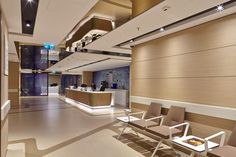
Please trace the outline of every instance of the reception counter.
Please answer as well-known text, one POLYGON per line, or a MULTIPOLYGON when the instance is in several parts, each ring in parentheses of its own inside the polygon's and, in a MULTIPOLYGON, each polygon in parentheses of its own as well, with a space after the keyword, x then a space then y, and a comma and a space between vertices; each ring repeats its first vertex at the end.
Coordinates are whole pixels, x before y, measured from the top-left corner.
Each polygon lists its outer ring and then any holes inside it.
POLYGON ((65 95, 68 100, 68 98, 78 103, 80 103, 92 108, 108 107, 114 105, 114 92, 110 91, 82 91, 78 89, 66 89, 65 95))

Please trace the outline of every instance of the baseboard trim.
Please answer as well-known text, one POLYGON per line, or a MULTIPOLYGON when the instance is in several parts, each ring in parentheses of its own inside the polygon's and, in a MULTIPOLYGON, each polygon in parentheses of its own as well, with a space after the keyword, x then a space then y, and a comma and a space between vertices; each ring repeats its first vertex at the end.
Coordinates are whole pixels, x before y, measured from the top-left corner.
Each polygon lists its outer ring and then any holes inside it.
POLYGON ((232 120, 236 120, 236 108, 225 107, 208 105, 206 104, 201 104, 185 102, 177 101, 162 99, 151 98, 145 97, 135 96, 131 96, 131 102, 136 103, 147 105, 148 105, 152 102, 161 103, 164 108, 168 108, 171 106, 176 106, 185 107, 187 112, 194 113, 202 115, 210 116, 215 117, 232 120))

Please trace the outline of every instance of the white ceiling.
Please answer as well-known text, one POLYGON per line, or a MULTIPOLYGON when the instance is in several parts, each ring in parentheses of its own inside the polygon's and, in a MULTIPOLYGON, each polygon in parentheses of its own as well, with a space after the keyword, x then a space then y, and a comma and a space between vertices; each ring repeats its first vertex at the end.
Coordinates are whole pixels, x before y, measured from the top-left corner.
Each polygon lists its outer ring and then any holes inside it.
POLYGON ((131 59, 130 57, 125 57, 106 55, 96 54, 86 53, 82 53, 76 52, 62 60, 56 64, 47 69, 47 71, 53 71, 62 72, 72 68, 74 68, 79 66, 84 66, 79 68, 72 70, 71 70, 68 72, 75 73, 82 73, 82 71, 96 71, 106 69, 116 68, 130 65, 131 59), (85 65, 94 62, 100 61, 102 60, 106 60, 104 61, 100 62, 85 66, 82 65, 85 65))
MULTIPOLYGON (((213 7, 230 0, 190 0, 192 1, 186 0, 165 0, 165 1, 155 6, 149 10, 131 20, 114 30, 95 41, 87 45, 85 48, 95 50, 108 51, 124 53, 131 53, 131 50, 127 49, 122 49, 114 47, 114 46, 131 39, 154 30, 175 22, 213 7), (161 9, 166 6, 171 8, 165 12, 161 9)), ((147 41, 146 39, 141 42, 147 41)))
POLYGON ((20 0, 1 0, 1 6, 6 17, 10 33, 9 37, 10 41, 9 52, 12 53, 16 51, 14 46, 12 46, 14 41, 18 41, 26 43, 42 44, 46 42, 50 42, 56 45, 60 43, 65 37, 73 28, 87 13, 97 2, 99 0, 40 0, 39 3, 34 32, 33 36, 26 36, 21 34, 22 31, 21 26, 21 11, 20 0))
MULTIPOLYGON (((10 44, 9 48, 11 54, 15 49, 13 41, 17 41, 29 43, 41 44, 45 42, 51 42, 55 44, 59 44, 79 21, 81 20, 96 3, 99 0, 40 0, 34 33, 34 36, 27 36, 15 33, 21 33, 20 0, 1 0, 1 6, 6 17, 10 32, 15 32, 10 34, 10 44)), ((116 48, 114 46, 128 40, 169 24, 180 20, 220 4, 229 0, 165 0, 165 1, 129 21, 86 46, 85 49, 126 53, 130 54, 132 50, 116 48), (169 10, 165 12, 161 9, 166 6, 170 6, 169 10)), ((75 53, 48 69, 49 71, 60 71, 62 72, 68 69, 108 58, 112 58, 108 60, 79 68, 69 72, 80 73, 84 70, 89 71, 94 71, 125 66, 130 64, 130 58, 86 53, 75 53)), ((200 19, 200 20, 192 22, 174 29, 166 31, 160 34, 149 37, 132 44, 139 44, 177 31, 191 27, 198 24, 236 12, 235 7, 224 11, 220 14, 214 14, 209 17, 200 19)))
POLYGON ((107 69, 111 69, 127 66, 129 66, 131 61, 125 60, 120 60, 115 58, 111 58, 111 59, 103 61, 104 62, 98 62, 100 63, 93 64, 86 66, 73 70, 69 71, 70 72, 75 73, 82 74, 83 71, 98 71, 107 69))

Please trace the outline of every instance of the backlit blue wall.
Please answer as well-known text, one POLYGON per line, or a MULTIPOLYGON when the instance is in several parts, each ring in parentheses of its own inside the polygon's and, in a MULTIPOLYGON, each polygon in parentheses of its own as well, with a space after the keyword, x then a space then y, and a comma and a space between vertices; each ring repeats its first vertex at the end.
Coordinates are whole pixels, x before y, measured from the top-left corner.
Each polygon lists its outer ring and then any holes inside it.
POLYGON ((98 89, 100 87, 101 81, 107 81, 109 85, 109 87, 112 87, 112 83, 117 83, 117 88, 120 89, 129 89, 129 82, 130 70, 129 66, 125 66, 127 67, 123 67, 114 69, 110 69, 101 71, 93 72, 93 83, 95 83, 98 89))
POLYGON ((61 78, 61 94, 65 94, 65 89, 70 87, 71 86, 75 85, 76 84, 77 86, 81 85, 77 83, 81 82, 79 81, 81 78, 81 76, 79 75, 62 75, 61 78))

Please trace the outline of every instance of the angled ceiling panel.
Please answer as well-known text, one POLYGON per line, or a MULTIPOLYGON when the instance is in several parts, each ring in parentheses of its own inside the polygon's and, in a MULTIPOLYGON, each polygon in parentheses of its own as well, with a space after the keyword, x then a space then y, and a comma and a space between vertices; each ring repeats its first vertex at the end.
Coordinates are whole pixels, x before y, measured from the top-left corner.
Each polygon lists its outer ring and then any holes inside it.
MULTIPOLYGON (((153 7, 147 11, 134 18, 107 34, 95 41, 89 44, 85 48, 87 49, 103 51, 108 51, 124 53, 131 53, 131 49, 125 48, 119 48, 115 46, 125 41, 128 41, 134 38, 152 31, 180 20, 196 14, 210 8, 215 7, 222 3, 229 1, 230 0, 221 0, 220 2, 215 0, 191 0, 191 2, 188 0, 183 0, 179 1, 175 0, 166 0, 161 3, 153 7), (169 11, 163 11, 164 7, 169 7, 169 11)), ((223 10, 222 14, 218 14, 218 18, 225 14, 223 10)))

